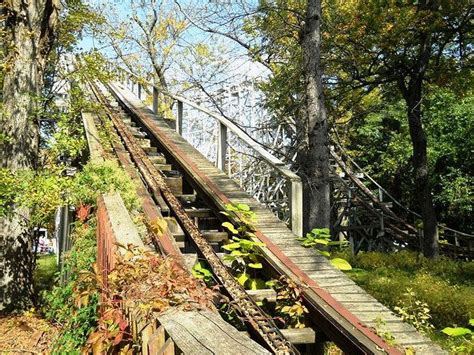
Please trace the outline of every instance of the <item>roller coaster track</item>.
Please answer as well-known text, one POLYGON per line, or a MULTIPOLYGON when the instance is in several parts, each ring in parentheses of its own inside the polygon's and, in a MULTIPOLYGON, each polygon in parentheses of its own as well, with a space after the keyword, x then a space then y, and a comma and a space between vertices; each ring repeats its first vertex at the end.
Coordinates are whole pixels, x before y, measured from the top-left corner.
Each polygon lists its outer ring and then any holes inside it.
POLYGON ((185 259, 194 255, 207 262, 216 280, 254 339, 273 353, 292 354, 303 352, 312 353, 315 340, 310 331, 315 329, 319 339, 321 334, 333 341, 344 351, 351 354, 400 354, 410 347, 419 353, 445 354, 440 348, 421 335, 411 326, 405 323, 348 279, 342 272, 333 268, 325 258, 301 246, 294 234, 267 209, 244 192, 226 175, 211 164, 162 120, 121 85, 114 83, 103 84, 91 82, 92 91, 113 125, 115 133, 119 138, 113 145, 117 157, 127 172, 140 181, 145 213, 151 221, 158 216, 150 211, 155 207, 168 221, 168 230, 155 238, 157 248, 166 254, 174 254, 185 259), (228 243, 228 236, 220 225, 229 219, 221 214, 227 203, 246 203, 257 216, 255 240, 266 244, 260 249, 264 272, 267 277, 285 276, 297 284, 301 290, 304 303, 308 310, 305 340, 292 336, 287 329, 278 329, 271 314, 257 306, 255 298, 237 282, 217 251, 222 245, 228 243), (388 344, 380 334, 376 321, 380 316, 387 325, 387 330, 395 335, 395 345, 388 344))
MULTIPOLYGON (((366 221, 351 221, 354 231, 364 231, 359 234, 359 244, 365 239, 369 245, 368 249, 402 249, 407 247, 416 250, 420 250, 422 243, 422 230, 407 220, 421 220, 421 216, 406 207, 398 201, 368 174, 346 153, 342 147, 335 145, 330 152, 333 163, 333 191, 339 189, 344 200, 341 204, 332 208, 347 211, 346 216, 357 215, 362 210, 366 212, 366 221), (359 228, 364 225, 369 228, 359 228)), ((441 253, 455 258, 474 259, 474 235, 461 232, 439 224, 438 228, 441 237, 440 248, 441 253)), ((337 231, 342 230, 341 225, 342 217, 338 216, 338 223, 334 223, 333 228, 337 231)), ((347 239, 354 239, 349 225, 344 232, 347 239)), ((355 240, 351 240, 352 245, 358 244, 355 240)))

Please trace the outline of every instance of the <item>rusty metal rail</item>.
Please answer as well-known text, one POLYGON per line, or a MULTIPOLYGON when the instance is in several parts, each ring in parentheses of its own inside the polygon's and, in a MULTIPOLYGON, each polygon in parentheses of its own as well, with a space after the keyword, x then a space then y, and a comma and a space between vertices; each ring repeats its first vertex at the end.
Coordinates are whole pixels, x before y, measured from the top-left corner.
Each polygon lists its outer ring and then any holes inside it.
POLYGON ((152 191, 161 195, 169 206, 187 236, 191 239, 207 262, 219 282, 231 297, 233 302, 244 316, 245 323, 267 348, 275 353, 282 354, 294 354, 299 353, 291 343, 287 341, 275 324, 256 304, 243 288, 235 279, 222 262, 193 221, 187 214, 179 201, 174 195, 165 181, 164 175, 156 168, 119 117, 113 111, 106 99, 95 84, 91 82, 92 89, 96 97, 102 104, 118 132, 134 163, 148 186, 152 191))

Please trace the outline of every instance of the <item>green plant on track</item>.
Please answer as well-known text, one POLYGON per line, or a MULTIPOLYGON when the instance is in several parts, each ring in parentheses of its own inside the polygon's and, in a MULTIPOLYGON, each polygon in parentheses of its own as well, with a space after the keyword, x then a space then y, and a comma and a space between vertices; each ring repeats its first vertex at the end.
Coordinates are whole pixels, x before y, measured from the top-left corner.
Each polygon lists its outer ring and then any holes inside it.
MULTIPOLYGON (((327 250, 332 246, 343 246, 347 245, 347 241, 332 241, 331 238, 330 232, 328 228, 316 228, 307 233, 306 233, 305 237, 298 238, 298 239, 303 247, 315 249, 318 253, 326 257, 330 257, 330 252, 327 250)), ((347 271, 352 269, 352 268, 348 261, 342 258, 331 258, 330 261, 332 265, 341 270, 347 271)))
POLYGON ((232 234, 230 242, 221 248, 229 252, 223 259, 231 263, 231 268, 238 282, 244 287, 252 290, 265 288, 268 286, 263 279, 258 277, 258 271, 263 268, 260 258, 261 253, 260 249, 265 247, 265 243, 253 240, 255 237, 255 227, 256 217, 255 213, 251 211, 249 206, 244 204, 228 204, 226 207, 226 212, 220 212, 236 223, 235 227, 231 222, 225 222, 221 225, 232 234))
POLYGON ((305 320, 305 314, 309 313, 303 303, 302 292, 298 285, 290 279, 284 276, 282 276, 279 280, 274 283, 274 288, 277 293, 277 298, 275 310, 278 316, 275 320, 282 322, 285 328, 302 328, 306 327, 305 320))
POLYGON ((192 274, 195 278, 203 280, 206 284, 209 284, 214 280, 213 275, 209 268, 208 268, 206 263, 203 261, 199 261, 193 266, 192 270, 192 274))

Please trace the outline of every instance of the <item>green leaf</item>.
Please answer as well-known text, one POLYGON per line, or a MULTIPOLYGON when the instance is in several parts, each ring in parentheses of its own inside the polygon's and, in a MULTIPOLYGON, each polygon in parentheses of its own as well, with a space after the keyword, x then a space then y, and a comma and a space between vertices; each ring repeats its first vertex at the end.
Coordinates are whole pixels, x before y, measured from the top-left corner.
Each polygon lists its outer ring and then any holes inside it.
POLYGON ((236 257, 241 256, 247 256, 248 254, 249 253, 244 253, 239 250, 233 250, 231 253, 231 255, 236 257))
POLYGON ((330 260, 331 264, 337 268, 344 271, 352 270, 352 266, 345 260, 341 258, 334 258, 330 260))
POLYGON ((232 243, 222 246, 222 249, 230 251, 240 248, 240 243, 232 243))
POLYGON ((262 263, 249 263, 248 266, 255 269, 262 269, 263 267, 262 263))
POLYGON ((204 277, 205 276, 198 271, 193 269, 190 271, 192 271, 192 275, 196 278, 199 279, 203 279, 204 277))
POLYGON ((330 230, 327 228, 322 228, 320 229, 316 228, 311 231, 312 234, 317 235, 321 237, 330 236, 330 230))
POLYGON ((264 289, 265 288, 265 284, 264 280, 257 278, 255 279, 250 279, 249 288, 252 290, 264 289))
POLYGON ((233 234, 238 234, 238 232, 233 225, 229 222, 224 222, 223 224, 222 222, 222 226, 227 229, 233 234))
POLYGON ((273 280, 269 280, 265 282, 265 286, 269 288, 273 288, 276 285, 277 281, 278 280, 271 279, 273 280))
POLYGON ((454 337, 464 336, 465 335, 472 334, 472 332, 470 329, 461 327, 451 328, 453 327, 447 327, 441 330, 441 331, 449 336, 454 337))
POLYGON ((317 238, 313 240, 315 241, 314 242, 318 244, 324 245, 328 245, 329 241, 325 239, 317 238))
POLYGON ((316 250, 320 253, 318 254, 320 254, 324 256, 329 257, 330 255, 331 254, 327 251, 316 250))
POLYGON ((474 319, 470 319, 469 322, 469 326, 473 326, 474 328, 474 319))
POLYGON ((250 279, 248 274, 244 273, 242 273, 237 276, 237 281, 243 286, 245 286, 245 283, 250 279))
POLYGON ((250 211, 250 207, 248 205, 244 204, 237 204, 236 208, 237 206, 237 210, 238 209, 241 211, 250 211))

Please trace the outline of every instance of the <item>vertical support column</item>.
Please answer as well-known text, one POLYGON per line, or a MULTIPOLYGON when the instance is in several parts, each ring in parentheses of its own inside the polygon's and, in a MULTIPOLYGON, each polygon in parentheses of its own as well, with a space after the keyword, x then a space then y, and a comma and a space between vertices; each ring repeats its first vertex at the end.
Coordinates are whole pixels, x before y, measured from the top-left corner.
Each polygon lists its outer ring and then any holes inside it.
POLYGON ((225 171, 226 152, 227 150, 227 127, 223 124, 219 122, 218 131, 218 141, 217 162, 217 166, 220 170, 225 171))
POLYGON ((228 165, 227 163, 228 174, 229 178, 232 178, 232 153, 231 148, 228 144, 228 165))
POLYGON ((303 188, 301 180, 297 179, 288 181, 290 182, 289 190, 290 222, 293 233, 299 237, 303 237, 303 188))
MULTIPOLYGON (((385 234, 384 216, 383 211, 382 212, 380 216, 380 228, 381 230, 379 235, 382 236, 385 234)), ((379 200, 382 204, 383 202, 383 190, 380 188, 378 190, 379 200)))
POLYGON ((140 100, 141 100, 142 92, 142 84, 140 83, 138 83, 137 91, 138 91, 137 95, 140 100))
POLYGON ((176 127, 176 132, 180 135, 182 135, 183 117, 183 112, 184 114, 183 107, 183 102, 179 100, 177 102, 177 108, 176 127))
POLYGON ((158 114, 159 102, 158 94, 158 90, 156 86, 153 86, 153 110, 155 114, 158 114))

